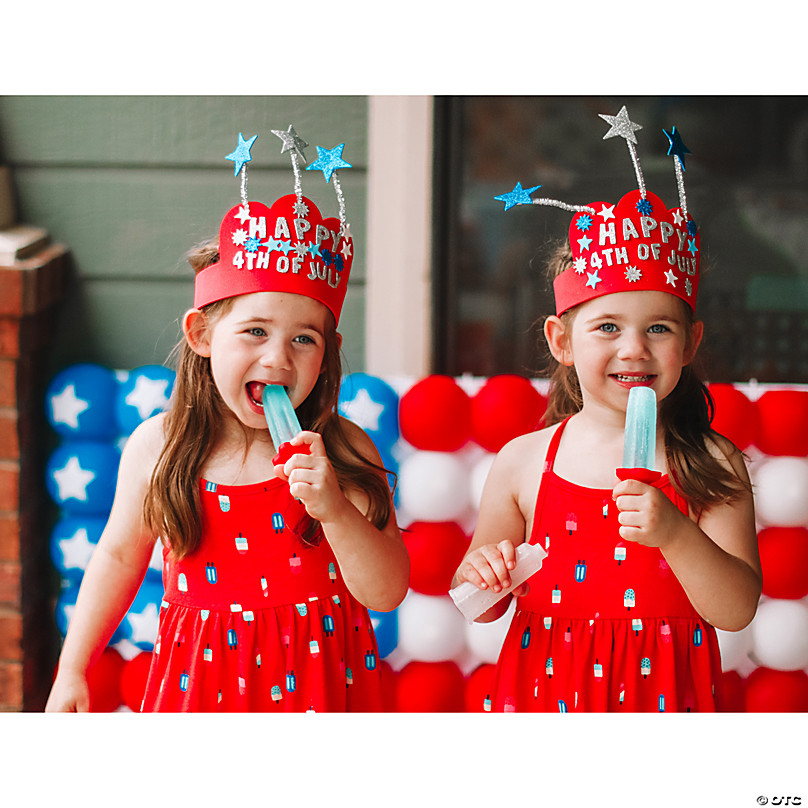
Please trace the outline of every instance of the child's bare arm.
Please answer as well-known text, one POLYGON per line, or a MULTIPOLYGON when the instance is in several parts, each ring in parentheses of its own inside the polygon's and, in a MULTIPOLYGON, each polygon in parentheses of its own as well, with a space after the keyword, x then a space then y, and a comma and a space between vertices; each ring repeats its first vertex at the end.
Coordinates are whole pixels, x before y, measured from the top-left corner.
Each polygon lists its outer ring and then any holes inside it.
MULTIPOLYGON (((703 513, 697 523, 682 514, 658 491, 635 481, 626 481, 616 486, 617 504, 620 510, 621 534, 624 538, 659 547, 698 613, 707 621, 718 628, 731 631, 743 629, 753 619, 761 591, 761 572, 755 528, 753 499, 751 493, 744 493, 731 502, 715 505, 703 513)), ((741 480, 748 482, 748 475, 740 452, 730 444, 721 442, 722 461, 732 468, 741 480)))
POLYGON ((146 422, 130 438, 122 454, 115 497, 108 522, 84 574, 78 598, 59 661, 58 673, 46 706, 46 711, 87 711, 90 706, 86 680, 88 671, 105 647, 130 605, 143 579, 153 551, 155 537, 149 535, 143 522, 142 511, 143 499, 155 460, 155 439, 159 424, 146 422))

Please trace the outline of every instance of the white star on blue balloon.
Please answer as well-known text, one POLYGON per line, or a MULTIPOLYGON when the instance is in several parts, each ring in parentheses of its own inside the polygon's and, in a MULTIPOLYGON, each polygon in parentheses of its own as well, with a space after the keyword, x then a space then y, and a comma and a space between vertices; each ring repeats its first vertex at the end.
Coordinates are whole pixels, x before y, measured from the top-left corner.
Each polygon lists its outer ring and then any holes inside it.
POLYGON ((237 148, 224 159, 233 160, 235 164, 234 172, 234 176, 240 172, 244 164, 251 161, 250 149, 257 138, 257 134, 247 141, 244 140, 242 132, 238 134, 238 143, 237 148))
POLYGON ((521 182, 517 182, 512 191, 506 194, 499 195, 494 197, 496 201, 503 201, 505 204, 505 212, 515 205, 526 204, 532 204, 531 194, 542 186, 539 185, 526 189, 522 188, 521 182))
POLYGON ((677 157, 683 170, 685 169, 685 155, 691 153, 682 141, 674 125, 670 134, 665 129, 663 131, 670 143, 667 155, 677 157))
POLYGON ((345 144, 343 143, 330 150, 317 146, 318 158, 311 165, 307 166, 306 170, 322 170, 326 181, 329 182, 334 171, 340 168, 352 168, 351 164, 345 161, 342 157, 342 152, 345 144))

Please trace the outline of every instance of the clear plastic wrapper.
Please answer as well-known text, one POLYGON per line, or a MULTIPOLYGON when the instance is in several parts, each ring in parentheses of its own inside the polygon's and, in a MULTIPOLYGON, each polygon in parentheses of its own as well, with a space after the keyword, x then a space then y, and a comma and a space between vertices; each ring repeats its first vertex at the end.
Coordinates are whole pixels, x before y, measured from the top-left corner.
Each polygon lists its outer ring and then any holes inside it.
POLYGON ((547 552, 540 546, 526 543, 516 546, 516 567, 510 571, 511 585, 506 589, 494 593, 490 588, 482 589, 470 582, 464 582, 448 592, 457 607, 469 623, 473 623, 475 619, 489 609, 540 569, 547 552))

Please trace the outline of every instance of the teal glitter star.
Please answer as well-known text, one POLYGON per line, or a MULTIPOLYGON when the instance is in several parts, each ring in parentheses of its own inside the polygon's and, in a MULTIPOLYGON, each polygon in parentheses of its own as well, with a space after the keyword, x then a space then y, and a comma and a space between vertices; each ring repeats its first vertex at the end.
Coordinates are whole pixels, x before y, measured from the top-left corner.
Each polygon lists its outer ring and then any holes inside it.
POLYGON ((353 166, 342 158, 342 152, 345 144, 343 143, 331 149, 324 149, 317 145, 318 157, 311 165, 307 166, 306 170, 322 170, 324 175, 325 181, 329 182, 334 171, 340 168, 349 168, 353 166))
POLYGON ((508 193, 493 197, 498 201, 503 201, 505 204, 505 212, 515 205, 524 204, 532 204, 531 194, 542 186, 538 185, 527 189, 522 188, 521 182, 517 182, 512 191, 508 193))
POLYGON ((232 160, 235 162, 234 176, 238 175, 245 163, 251 161, 250 149, 257 138, 257 134, 247 141, 244 140, 242 132, 238 134, 238 143, 237 147, 231 154, 227 155, 225 159, 232 160))

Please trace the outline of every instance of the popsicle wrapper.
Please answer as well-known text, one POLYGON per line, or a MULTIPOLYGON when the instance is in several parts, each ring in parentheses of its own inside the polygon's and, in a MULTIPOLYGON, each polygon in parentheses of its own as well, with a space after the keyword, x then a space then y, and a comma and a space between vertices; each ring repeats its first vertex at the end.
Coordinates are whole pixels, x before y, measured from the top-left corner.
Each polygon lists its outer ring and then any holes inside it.
POLYGON ((480 589, 471 582, 464 582, 448 592, 450 596, 469 624, 473 623, 475 619, 489 609, 539 570, 547 553, 543 548, 538 545, 523 543, 516 548, 516 567, 510 572, 511 586, 496 593, 490 589, 480 589))
POLYGON ((657 410, 656 395, 651 387, 632 387, 629 392, 626 416, 623 459, 623 465, 615 471, 620 480, 635 479, 648 483, 654 482, 662 473, 654 470, 656 447, 656 422, 657 410))

